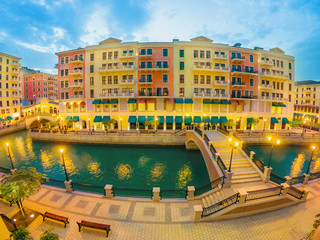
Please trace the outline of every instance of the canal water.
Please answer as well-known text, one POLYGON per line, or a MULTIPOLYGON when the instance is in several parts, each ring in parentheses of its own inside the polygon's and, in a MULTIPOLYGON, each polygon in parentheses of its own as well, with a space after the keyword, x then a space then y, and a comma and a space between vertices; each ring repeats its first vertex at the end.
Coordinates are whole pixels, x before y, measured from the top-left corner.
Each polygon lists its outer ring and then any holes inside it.
MULTIPOLYGON (((274 169, 271 171, 282 177, 288 176, 295 177, 303 175, 303 173, 306 173, 309 162, 311 155, 311 149, 309 145, 285 145, 281 146, 275 146, 272 155, 271 162, 270 166, 274 169)), ((268 165, 269 158, 271 150, 270 145, 247 145, 250 150, 255 152, 257 157, 263 161, 265 165, 268 165)), ((320 151, 315 151, 310 169, 310 173, 315 173, 320 171, 320 154, 317 153, 320 151)))
POLYGON ((134 189, 152 189, 152 187, 159 187, 170 190, 185 189, 189 186, 202 187, 210 182, 206 166, 200 151, 187 151, 184 146, 178 147, 158 147, 126 146, 95 145, 73 144, 57 143, 33 141, 28 136, 26 130, 8 135, 0 137, 0 167, 11 168, 10 162, 7 155, 5 143, 9 141, 15 167, 19 169, 24 166, 31 166, 48 177, 54 179, 61 180, 65 179, 61 156, 59 149, 63 148, 65 153, 66 167, 70 178, 74 183, 89 184, 103 187, 106 184, 111 184, 115 187, 134 189))

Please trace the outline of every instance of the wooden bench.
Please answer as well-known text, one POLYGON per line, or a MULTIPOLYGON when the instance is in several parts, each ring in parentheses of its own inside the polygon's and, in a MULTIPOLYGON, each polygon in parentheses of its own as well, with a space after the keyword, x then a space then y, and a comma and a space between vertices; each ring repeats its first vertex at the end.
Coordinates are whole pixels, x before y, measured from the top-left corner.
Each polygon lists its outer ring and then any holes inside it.
POLYGON ((91 222, 82 220, 81 223, 77 222, 79 228, 79 232, 81 232, 82 227, 87 227, 96 229, 105 230, 106 230, 106 234, 107 238, 110 230, 111 232, 110 225, 103 224, 91 222))
POLYGON ((140 131, 140 134, 148 134, 148 130, 142 130, 144 129, 138 131, 140 131))
POLYGON ((69 224, 68 218, 66 217, 62 217, 64 216, 56 215, 48 212, 44 212, 46 213, 44 214, 39 213, 42 215, 43 219, 44 222, 46 217, 47 218, 48 218, 59 221, 64 222, 65 226, 64 226, 66 229, 66 225, 69 224))
MULTIPOLYGON (((12 206, 14 202, 13 201, 9 201, 10 207, 12 206)), ((4 195, 0 194, 0 199, 4 199, 4 195)))

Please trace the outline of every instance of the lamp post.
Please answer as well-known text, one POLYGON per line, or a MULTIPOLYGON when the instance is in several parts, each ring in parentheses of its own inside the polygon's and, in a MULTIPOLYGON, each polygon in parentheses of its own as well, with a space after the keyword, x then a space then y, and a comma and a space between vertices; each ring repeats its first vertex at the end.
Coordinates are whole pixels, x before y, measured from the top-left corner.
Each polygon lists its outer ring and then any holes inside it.
POLYGON ((37 117, 38 123, 38 129, 40 129, 40 117, 39 116, 37 117))
POLYGON ((120 123, 121 131, 122 133, 122 118, 120 118, 120 123))
POLYGON ((155 130, 157 133, 157 122, 158 118, 156 116, 155 121, 155 130))
POLYGON ((13 171, 14 169, 14 165, 12 159, 12 158, 9 147, 9 143, 8 142, 5 144, 7 148, 8 156, 10 160, 12 168, 13 171))
MULTIPOLYGON (((271 159, 274 146, 275 145, 274 142, 271 142, 272 138, 270 135, 268 138, 269 143, 270 141, 272 145, 271 146, 271 150, 269 158, 268 167, 269 169, 270 167, 271 159)), ((276 144, 279 145, 280 144, 280 140, 278 140, 280 139, 276 140, 276 144)))
POLYGON ((229 167, 228 172, 231 172, 232 159, 233 155, 233 150, 237 148, 239 144, 239 142, 234 142, 236 143, 232 144, 233 139, 231 138, 227 139, 229 140, 230 145, 232 149, 231 148, 231 153, 229 167))
POLYGON ((311 148, 312 149, 312 153, 310 158, 309 163, 306 174, 310 174, 309 173, 310 168, 314 153, 317 148, 314 144, 311 148))
POLYGON ((263 133, 265 131, 265 127, 266 119, 263 119, 263 133))
POLYGON ((88 118, 88 128, 90 132, 90 118, 88 118))
POLYGON ((68 177, 65 163, 64 154, 64 149, 60 149, 62 159, 63 163, 62 165, 64 168, 66 179, 67 182, 69 182, 69 178, 68 177))

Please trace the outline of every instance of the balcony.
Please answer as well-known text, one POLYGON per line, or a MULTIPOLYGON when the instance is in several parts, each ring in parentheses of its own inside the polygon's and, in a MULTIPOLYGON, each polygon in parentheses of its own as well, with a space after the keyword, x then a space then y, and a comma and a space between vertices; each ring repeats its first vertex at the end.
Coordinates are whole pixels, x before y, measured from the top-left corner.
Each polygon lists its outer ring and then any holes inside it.
POLYGON ((143 54, 139 53, 138 57, 139 55, 139 58, 148 58, 149 59, 153 57, 153 55, 151 54, 143 54))
POLYGON ((235 95, 231 95, 231 98, 246 99, 257 99, 257 97, 255 96, 243 96, 235 95))
POLYGON ((261 96, 261 99, 264 100, 271 100, 273 99, 269 96, 261 96))
POLYGON ((13 91, 21 90, 21 87, 17 86, 12 86, 7 90, 15 90, 13 91))
POLYGON ((47 86, 50 87, 57 87, 57 85, 52 83, 48 83, 47 86))
POLYGON ((21 98, 21 94, 12 94, 11 97, 17 98, 21 98))
POLYGON ((167 66, 154 66, 156 65, 152 66, 151 68, 139 66, 139 70, 142 71, 168 71, 169 69, 169 67, 167 66))
POLYGON ((79 58, 70 58, 70 63, 75 64, 83 64, 83 59, 79 58))
POLYGON ((273 86, 268 84, 261 84, 260 87, 262 89, 273 90, 273 86))
POLYGON ((261 66, 273 66, 273 62, 271 61, 261 60, 260 63, 261 66))
POLYGON ((139 79, 138 84, 153 84, 152 78, 151 80, 149 79, 150 80, 144 79, 139 79))
POLYGON ((71 70, 69 73, 69 75, 73 75, 73 76, 77 75, 81 75, 82 77, 83 73, 83 70, 71 70))
POLYGON ((11 71, 12 75, 19 75, 20 73, 21 72, 17 70, 13 70, 11 71))
POLYGON ((252 70, 248 70, 244 69, 246 70, 236 69, 232 69, 231 72, 232 75, 243 75, 241 76, 248 75, 258 75, 257 71, 252 70))
POLYGON ((228 98, 228 95, 227 94, 223 94, 207 93, 193 93, 193 97, 198 98, 202 98, 202 97, 206 98, 210 97, 211 98, 228 98))
POLYGON ((153 92, 146 92, 148 93, 143 92, 139 92, 139 95, 137 96, 145 96, 152 97, 155 96, 151 93, 153 92))
POLYGON ((236 56, 232 56, 234 57, 231 57, 231 62, 234 63, 241 63, 245 61, 245 57, 244 56, 240 57, 236 56))
POLYGON ((21 65, 20 64, 18 61, 13 61, 12 64, 13 67, 20 68, 21 65))
POLYGON ((128 66, 120 66, 106 67, 102 67, 98 69, 99 73, 109 72, 116 71, 134 71, 134 66, 132 65, 128 66))
POLYGON ((229 71, 229 68, 223 67, 212 66, 200 65, 194 65, 194 69, 197 70, 212 71, 220 71, 225 72, 229 71))
POLYGON ((287 101, 287 99, 282 97, 271 97, 271 100, 276 101, 287 101))
POLYGON ((228 86, 229 84, 229 82, 225 81, 221 81, 215 80, 215 85, 217 85, 228 86))
POLYGON ((135 54, 133 53, 129 53, 125 54, 120 55, 119 59, 120 58, 121 59, 130 58, 134 58, 135 56, 135 54))
POLYGON ((82 88, 83 86, 83 82, 76 82, 74 83, 69 83, 69 87, 75 87, 80 88, 78 87, 82 88))
POLYGON ((261 72, 261 75, 267 77, 275 78, 279 79, 279 78, 284 80, 288 79, 288 75, 283 74, 279 73, 267 72, 261 72))
POLYGON ((119 84, 124 84, 125 86, 125 84, 129 85, 132 84, 136 84, 137 81, 133 79, 129 79, 125 80, 121 80, 120 79, 119 84))
POLYGON ((228 60, 228 56, 226 55, 214 54, 213 57, 213 59, 226 60, 228 60))
POLYGON ((136 97, 137 95, 138 94, 131 92, 132 93, 125 92, 127 93, 107 93, 99 94, 99 97, 136 97))
POLYGON ((69 99, 79 99, 83 98, 83 95, 72 95, 74 96, 69 96, 69 99))
POLYGON ((232 82, 231 85, 233 87, 245 87, 246 85, 244 83, 240 82, 232 82))
POLYGON ((55 63, 54 68, 58 69, 58 66, 60 65, 56 64, 55 63))

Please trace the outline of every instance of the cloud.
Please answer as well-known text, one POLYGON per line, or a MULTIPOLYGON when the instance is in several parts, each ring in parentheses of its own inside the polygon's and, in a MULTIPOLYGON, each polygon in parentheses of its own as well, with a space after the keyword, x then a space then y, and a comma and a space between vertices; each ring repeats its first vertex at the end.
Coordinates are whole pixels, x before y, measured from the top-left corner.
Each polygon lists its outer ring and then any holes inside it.
POLYGON ((54 36, 57 40, 58 37, 58 39, 62 39, 64 37, 65 31, 64 29, 56 27, 53 27, 54 35, 54 36))
POLYGON ((5 32, 0 32, 0 42, 4 41, 8 36, 9 35, 5 32))
POLYGON ((46 9, 50 9, 51 8, 49 4, 47 4, 45 0, 31 0, 32 3, 40 5, 46 8, 46 9))
POLYGON ((39 70, 41 72, 50 74, 55 75, 57 74, 57 69, 51 68, 53 69, 49 68, 51 69, 45 68, 32 68, 35 70, 39 70))
POLYGON ((53 43, 49 44, 48 46, 44 46, 36 44, 32 44, 30 43, 24 42, 17 40, 13 41, 18 45, 22 46, 29 49, 39 52, 46 53, 51 53, 63 51, 67 50, 67 46, 66 48, 64 45, 60 45, 53 43))

